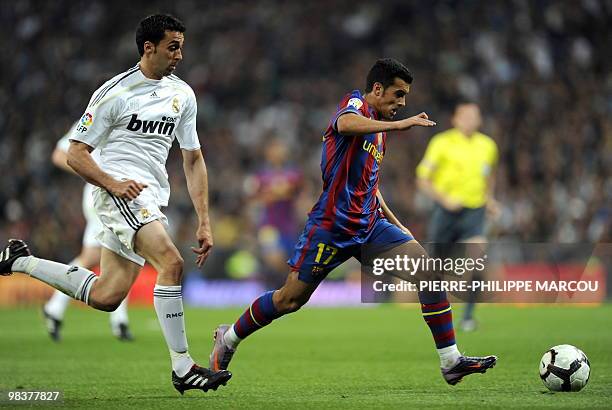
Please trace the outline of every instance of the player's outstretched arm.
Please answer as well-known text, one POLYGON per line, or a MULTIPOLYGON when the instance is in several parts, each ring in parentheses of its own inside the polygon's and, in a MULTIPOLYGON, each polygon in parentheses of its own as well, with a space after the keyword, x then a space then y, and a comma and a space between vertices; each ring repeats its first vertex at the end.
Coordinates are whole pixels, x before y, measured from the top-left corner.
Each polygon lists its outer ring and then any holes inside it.
POLYGON ((197 255, 196 262, 200 267, 204 263, 210 253, 213 243, 212 234, 209 217, 208 192, 207 171, 204 159, 201 150, 182 150, 183 158, 183 166, 187 182, 188 190, 198 216, 198 227, 196 233, 198 244, 197 248, 192 247, 192 251, 197 255))
POLYGON ((132 200, 136 198, 147 185, 133 180, 119 181, 103 171, 99 167, 93 159, 90 153, 94 149, 87 144, 77 141, 71 141, 67 156, 67 165, 71 167, 74 171, 89 183, 98 186, 107 190, 114 195, 121 198, 132 200))
POLYGON ((437 124, 429 119, 427 114, 423 112, 415 116, 397 121, 382 121, 370 119, 357 114, 351 113, 344 114, 339 117, 336 124, 338 132, 343 135, 348 135, 359 136, 373 133, 391 131, 397 131, 406 130, 414 126, 418 126, 431 127, 437 124))

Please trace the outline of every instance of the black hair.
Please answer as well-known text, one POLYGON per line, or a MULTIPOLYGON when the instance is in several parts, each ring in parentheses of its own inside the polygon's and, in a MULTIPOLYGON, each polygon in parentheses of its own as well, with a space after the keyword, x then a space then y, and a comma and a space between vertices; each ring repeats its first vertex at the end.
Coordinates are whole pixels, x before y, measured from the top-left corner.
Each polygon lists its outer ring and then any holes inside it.
POLYGON ((165 31, 174 31, 183 33, 187 30, 182 22, 174 16, 163 14, 156 14, 144 18, 139 24, 136 31, 136 42, 140 56, 144 55, 144 42, 149 41, 156 45, 165 37, 165 31))
POLYGON ((403 64, 396 60, 391 58, 385 58, 383 59, 378 59, 372 67, 367 75, 366 88, 366 92, 372 91, 375 82, 379 82, 385 88, 394 83, 395 78, 399 78, 405 81, 406 83, 411 84, 413 80, 412 74, 403 64))

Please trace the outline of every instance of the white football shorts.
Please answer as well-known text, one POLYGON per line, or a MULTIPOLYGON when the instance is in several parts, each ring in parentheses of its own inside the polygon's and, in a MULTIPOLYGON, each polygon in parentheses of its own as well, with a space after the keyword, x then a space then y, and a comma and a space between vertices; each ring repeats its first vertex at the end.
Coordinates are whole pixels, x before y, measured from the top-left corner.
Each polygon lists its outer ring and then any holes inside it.
POLYGON ((133 201, 116 197, 106 190, 99 187, 94 187, 93 194, 95 211, 103 226, 103 230, 98 234, 97 238, 101 245, 115 253, 141 266, 145 265, 145 259, 134 251, 134 239, 136 234, 141 227, 158 219, 168 230, 168 221, 157 204, 152 195, 148 194, 146 189, 133 201))

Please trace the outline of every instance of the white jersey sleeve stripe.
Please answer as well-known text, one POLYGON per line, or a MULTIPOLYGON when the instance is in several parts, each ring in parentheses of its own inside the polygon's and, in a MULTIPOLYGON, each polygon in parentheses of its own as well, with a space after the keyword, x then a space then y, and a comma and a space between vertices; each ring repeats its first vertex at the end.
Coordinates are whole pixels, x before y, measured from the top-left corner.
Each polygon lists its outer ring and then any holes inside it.
POLYGON ((139 66, 136 66, 129 70, 121 77, 116 81, 114 83, 110 84, 102 90, 100 92, 89 105, 91 107, 97 104, 108 92, 109 91, 117 85, 123 80, 127 77, 133 74, 139 70, 139 66))
MULTIPOLYGON (((97 99, 100 95, 101 94, 112 86, 115 82, 111 79, 104 84, 106 85, 102 85, 94 94, 90 100, 90 106, 93 102, 93 101, 97 99)), ((139 66, 135 66, 116 76, 114 78, 127 73, 133 70, 139 66)))

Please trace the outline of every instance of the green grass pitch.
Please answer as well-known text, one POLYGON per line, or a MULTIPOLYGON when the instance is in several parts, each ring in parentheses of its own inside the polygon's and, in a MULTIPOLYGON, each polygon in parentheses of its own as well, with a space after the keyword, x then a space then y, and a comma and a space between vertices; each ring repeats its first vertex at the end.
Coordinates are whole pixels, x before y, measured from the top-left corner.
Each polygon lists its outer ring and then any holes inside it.
MULTIPOLYGON (((111 336, 106 314, 74 306, 67 312, 62 343, 55 344, 46 336, 38 309, 0 309, 0 390, 20 388, 24 389, 63 390, 65 398, 62 406, 89 408, 207 408, 211 409, 290 408, 361 408, 365 409, 416 408, 555 408, 612 408, 612 306, 588 307, 531 306, 525 307, 484 305, 476 311, 481 327, 474 333, 456 333, 460 350, 470 355, 495 354, 499 356, 497 367, 482 375, 469 376, 456 387, 447 386, 441 377, 431 336, 416 305, 386 305, 369 308, 335 309, 306 308, 271 325, 242 344, 230 367, 235 375, 228 385, 215 392, 188 391, 182 398, 171 386, 168 354, 152 308, 131 308, 130 315, 135 343, 121 343, 111 336), (538 375, 538 361, 547 348, 560 343, 574 344, 585 351, 592 364, 591 381, 581 393, 546 393, 538 375)), ((230 323, 242 310, 187 309, 186 316, 191 355, 203 365, 207 363, 213 329, 219 323, 230 323)))

